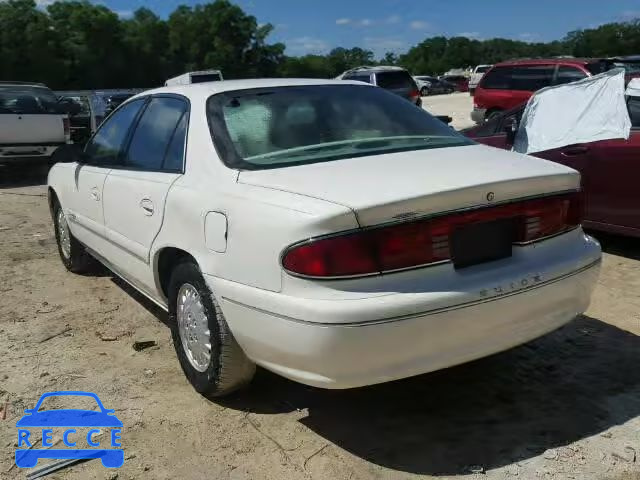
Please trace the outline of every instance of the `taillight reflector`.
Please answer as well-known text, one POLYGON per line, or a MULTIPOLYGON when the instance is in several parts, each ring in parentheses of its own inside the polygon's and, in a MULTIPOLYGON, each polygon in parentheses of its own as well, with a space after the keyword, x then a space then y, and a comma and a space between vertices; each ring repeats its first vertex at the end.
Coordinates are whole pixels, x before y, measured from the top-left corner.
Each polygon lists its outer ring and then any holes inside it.
POLYGON ((575 192, 483 208, 421 220, 362 230, 315 239, 290 247, 285 252, 282 259, 283 266, 288 272, 299 275, 318 278, 362 276, 418 267, 451 260, 450 245, 451 235, 458 227, 502 219, 513 218, 517 227, 513 240, 513 244, 523 244, 543 239, 573 229, 579 225, 582 217, 582 205, 580 193, 575 192))

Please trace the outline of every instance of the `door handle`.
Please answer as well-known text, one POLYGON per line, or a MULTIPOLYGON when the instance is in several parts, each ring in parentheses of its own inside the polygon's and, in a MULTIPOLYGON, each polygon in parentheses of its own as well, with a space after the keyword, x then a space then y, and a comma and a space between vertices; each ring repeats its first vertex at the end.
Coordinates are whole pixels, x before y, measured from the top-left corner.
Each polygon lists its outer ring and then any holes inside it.
POLYGON ((98 201, 100 200, 100 194, 97 188, 98 187, 93 187, 90 191, 90 195, 93 200, 98 201))
POLYGON ((153 215, 154 211, 154 207, 153 203, 150 199, 146 198, 145 198, 140 201, 140 206, 143 210, 145 215, 149 216, 153 215))
POLYGON ((563 150, 562 150, 561 154, 564 156, 576 156, 585 154, 589 152, 589 147, 585 146, 576 146, 574 147, 569 147, 563 150))

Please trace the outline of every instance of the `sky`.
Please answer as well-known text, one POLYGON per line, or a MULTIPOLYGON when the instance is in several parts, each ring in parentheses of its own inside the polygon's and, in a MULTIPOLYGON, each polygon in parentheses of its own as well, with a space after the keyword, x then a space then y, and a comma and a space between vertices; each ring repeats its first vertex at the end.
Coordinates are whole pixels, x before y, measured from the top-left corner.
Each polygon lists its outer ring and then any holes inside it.
MULTIPOLYGON (((335 46, 351 47, 356 46, 371 50, 379 57, 388 51, 403 52, 427 37, 438 35, 454 36, 458 35, 481 39, 500 37, 528 41, 547 41, 560 39, 571 30, 589 28, 613 21, 623 21, 640 17, 640 0, 395 0, 234 0, 244 11, 256 17, 259 23, 270 23, 276 27, 269 40, 285 42, 287 55, 301 55, 309 53, 325 53, 335 46)), ((145 6, 165 18, 180 4, 192 5, 205 2, 198 0, 97 0, 126 18, 138 7, 145 6)), ((46 3, 52 0, 39 0, 39 3, 46 3)))

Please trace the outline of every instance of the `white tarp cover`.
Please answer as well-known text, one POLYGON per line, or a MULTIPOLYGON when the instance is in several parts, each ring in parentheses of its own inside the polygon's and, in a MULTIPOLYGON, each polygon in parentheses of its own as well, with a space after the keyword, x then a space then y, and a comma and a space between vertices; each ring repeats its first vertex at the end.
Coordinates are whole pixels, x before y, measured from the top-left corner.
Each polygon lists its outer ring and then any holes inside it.
POLYGON ((629 139, 631 124, 625 100, 625 81, 623 69, 615 69, 607 72, 572 83, 544 88, 531 97, 524 111, 513 147, 514 151, 522 153, 532 153, 549 150, 565 146, 602 140, 620 138, 629 139))

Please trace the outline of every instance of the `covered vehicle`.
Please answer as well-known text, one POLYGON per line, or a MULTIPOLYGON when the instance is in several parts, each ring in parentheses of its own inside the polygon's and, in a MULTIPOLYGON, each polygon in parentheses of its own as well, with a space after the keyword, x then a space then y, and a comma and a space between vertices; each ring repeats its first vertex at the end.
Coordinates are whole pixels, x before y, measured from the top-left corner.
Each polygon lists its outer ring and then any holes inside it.
POLYGON ((532 98, 527 106, 521 105, 479 126, 462 131, 468 136, 481 143, 499 148, 516 150, 572 167, 580 172, 585 199, 584 225, 592 229, 640 237, 640 189, 638 185, 640 174, 640 80, 631 80, 625 92, 623 72, 613 71, 574 83, 541 90, 532 98))

